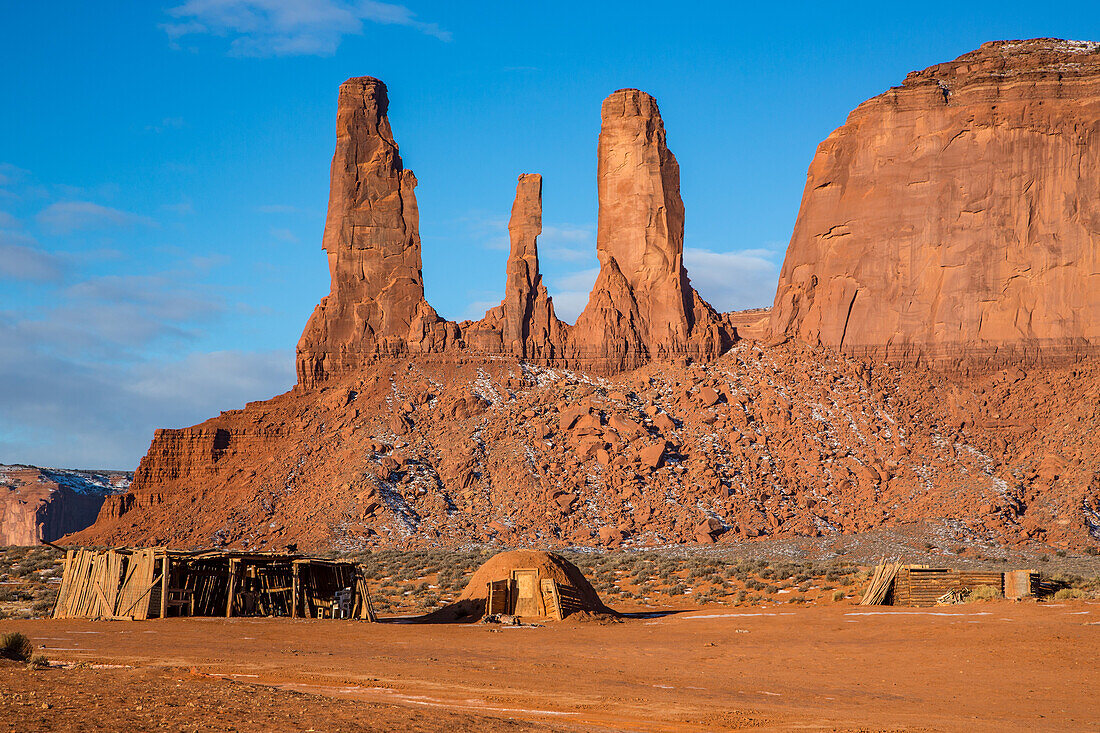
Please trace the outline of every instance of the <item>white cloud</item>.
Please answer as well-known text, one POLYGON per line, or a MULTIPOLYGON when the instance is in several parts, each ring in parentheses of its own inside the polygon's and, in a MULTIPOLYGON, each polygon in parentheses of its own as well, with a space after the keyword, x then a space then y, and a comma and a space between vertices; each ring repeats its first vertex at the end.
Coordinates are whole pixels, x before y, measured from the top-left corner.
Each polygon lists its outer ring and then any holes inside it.
POLYGON ((8 229, 15 228, 20 225, 17 219, 9 213, 0 210, 0 229, 8 229))
POLYGON ((300 240, 292 231, 286 228, 280 228, 274 227, 269 230, 270 235, 275 238, 290 243, 298 243, 300 240))
POLYGON ((155 222, 147 217, 85 201, 64 201, 51 204, 37 214, 37 222, 51 234, 66 234, 80 230, 93 230, 111 228, 131 227, 136 225, 155 226, 155 222))
POLYGON ((494 301, 485 300, 481 301, 475 301, 468 304, 465 309, 463 315, 463 319, 477 320, 481 319, 489 309, 500 305, 500 300, 494 301))
POLYGON ((782 250, 762 248, 723 252, 714 252, 710 250, 684 247, 684 264, 693 285, 700 295, 719 311, 727 311, 769 306, 773 303, 779 272, 778 260, 782 250))
POLYGON ((184 427, 209 418, 230 407, 243 407, 247 401, 268 398, 288 389, 294 382, 294 364, 292 351, 222 351, 140 362, 106 363, 72 358, 71 354, 45 352, 18 338, 0 312, 0 462, 19 462, 45 466, 132 469, 147 449, 155 427, 184 427))
POLYGON ((206 33, 231 37, 230 54, 244 56, 333 55, 345 35, 362 35, 365 23, 404 26, 444 41, 451 41, 451 34, 434 23, 421 21, 406 6, 372 0, 188 0, 181 5, 170 9, 168 13, 179 21, 161 26, 173 40, 189 35, 206 33))
POLYGON ((544 226, 542 234, 539 239, 539 248, 540 258, 555 261, 571 262, 575 263, 595 259, 595 238, 594 227, 590 225, 558 224, 544 226))
POLYGON ((8 279, 20 281, 34 281, 43 282, 60 280, 64 269, 61 260, 56 256, 33 246, 16 242, 23 240, 29 240, 29 238, 17 237, 0 231, 0 279, 8 279))
POLYGON ((599 266, 554 278, 549 289, 552 298, 556 315, 565 322, 574 323, 587 304, 590 293, 599 273, 599 266))

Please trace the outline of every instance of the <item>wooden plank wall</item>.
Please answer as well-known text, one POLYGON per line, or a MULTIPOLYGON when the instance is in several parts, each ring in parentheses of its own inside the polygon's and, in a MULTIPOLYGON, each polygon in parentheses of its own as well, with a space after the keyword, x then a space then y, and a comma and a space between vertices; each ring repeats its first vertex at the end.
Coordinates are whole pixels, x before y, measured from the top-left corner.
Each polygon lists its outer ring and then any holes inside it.
POLYGON ((508 614, 512 613, 511 596, 512 581, 510 579, 488 582, 488 595, 485 611, 486 615, 508 614))
POLYGON ((891 599, 893 605, 919 607, 927 607, 934 606, 938 598, 950 591, 965 588, 971 589, 980 585, 995 586, 1003 595, 1004 589, 1004 574, 996 571, 960 571, 945 569, 914 567, 902 567, 895 581, 891 599))

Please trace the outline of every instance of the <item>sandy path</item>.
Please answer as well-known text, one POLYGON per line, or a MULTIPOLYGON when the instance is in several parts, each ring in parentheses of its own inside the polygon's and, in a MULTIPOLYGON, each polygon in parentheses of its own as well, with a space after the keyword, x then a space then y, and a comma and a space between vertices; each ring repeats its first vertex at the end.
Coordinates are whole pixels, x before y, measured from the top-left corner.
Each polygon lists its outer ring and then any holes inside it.
POLYGON ((712 609, 608 625, 551 625, 541 628, 506 628, 487 626, 426 626, 302 620, 186 619, 142 622, 0 621, 1 630, 20 629, 44 646, 51 658, 149 666, 193 667, 198 672, 304 692, 425 709, 449 709, 581 729, 678 730, 824 728, 874 730, 1100 730, 1100 604, 1020 604, 998 603, 938 609, 868 609, 851 606, 712 609))

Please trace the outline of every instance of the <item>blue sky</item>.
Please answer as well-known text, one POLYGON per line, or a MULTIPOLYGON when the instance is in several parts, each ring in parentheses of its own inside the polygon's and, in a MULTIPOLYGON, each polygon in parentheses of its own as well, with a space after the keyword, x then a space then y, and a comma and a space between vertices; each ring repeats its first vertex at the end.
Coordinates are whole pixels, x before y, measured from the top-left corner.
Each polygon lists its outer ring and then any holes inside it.
POLYGON ((583 306, 594 275, 595 157, 601 99, 616 88, 636 86, 657 96, 682 173, 688 272, 703 295, 723 310, 769 305, 813 150, 856 104, 901 82, 907 72, 956 57, 988 40, 1045 36, 1098 40, 1100 12, 1094 4, 888 4, 572 3, 371 2, 352 0, 177 0, 166 3, 0 3, 0 420, 0 463, 133 469, 156 427, 180 427, 283 391, 293 384, 293 347, 310 312, 329 285, 321 246, 338 83, 350 76, 376 75, 390 86, 392 126, 406 165, 417 173, 426 291, 435 309, 448 318, 476 317, 502 297, 508 214, 518 173, 544 174, 543 269, 561 314, 570 321, 583 306))

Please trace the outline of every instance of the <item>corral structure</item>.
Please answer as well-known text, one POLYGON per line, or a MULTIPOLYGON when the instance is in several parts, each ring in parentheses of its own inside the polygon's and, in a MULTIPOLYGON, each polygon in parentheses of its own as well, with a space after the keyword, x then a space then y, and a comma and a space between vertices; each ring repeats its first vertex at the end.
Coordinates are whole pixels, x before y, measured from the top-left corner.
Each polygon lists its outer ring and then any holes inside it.
POLYGON ((188 552, 161 548, 137 549, 67 549, 61 586, 53 618, 138 619, 190 616, 221 617, 250 616, 279 616, 295 618, 352 618, 376 621, 367 585, 359 566, 352 562, 291 554, 212 550, 188 552))
POLYGON ((962 570, 931 567, 927 565, 906 565, 888 563, 877 566, 861 601, 861 605, 891 605, 915 607, 927 607, 956 601, 972 590, 981 586, 993 588, 1002 597, 1013 600, 1042 596, 1049 590, 1035 570, 1015 570, 1006 572, 982 570, 962 570))

